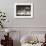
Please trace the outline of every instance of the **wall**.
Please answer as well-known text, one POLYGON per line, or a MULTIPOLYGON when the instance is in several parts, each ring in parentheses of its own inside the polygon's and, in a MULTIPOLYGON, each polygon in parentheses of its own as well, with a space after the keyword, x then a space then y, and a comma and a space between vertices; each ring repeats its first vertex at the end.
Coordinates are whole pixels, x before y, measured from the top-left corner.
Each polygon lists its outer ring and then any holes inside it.
POLYGON ((8 20, 5 25, 7 27, 46 27, 46 7, 45 3, 46 5, 46 0, 0 0, 0 8, 1 10, 6 12, 7 20, 8 20), (14 3, 23 3, 21 2, 26 3, 33 3, 33 7, 34 5, 33 10, 33 18, 31 19, 32 18, 25 19, 21 19, 17 18, 19 19, 14 18, 14 3))

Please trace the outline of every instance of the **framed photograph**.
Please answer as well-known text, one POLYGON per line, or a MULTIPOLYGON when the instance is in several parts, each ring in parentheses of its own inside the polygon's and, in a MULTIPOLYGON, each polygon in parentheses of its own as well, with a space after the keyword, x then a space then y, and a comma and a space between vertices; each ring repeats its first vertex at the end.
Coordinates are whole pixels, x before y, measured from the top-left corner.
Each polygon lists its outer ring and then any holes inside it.
POLYGON ((33 4, 31 3, 15 3, 14 6, 14 17, 17 18, 33 18, 33 4))

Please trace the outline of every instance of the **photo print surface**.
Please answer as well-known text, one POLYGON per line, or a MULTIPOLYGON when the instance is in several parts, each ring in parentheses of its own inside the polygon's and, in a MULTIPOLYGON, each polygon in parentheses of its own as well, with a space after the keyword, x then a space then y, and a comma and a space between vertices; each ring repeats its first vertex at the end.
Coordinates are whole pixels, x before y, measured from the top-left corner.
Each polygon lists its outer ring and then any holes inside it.
POLYGON ((31 5, 16 5, 16 16, 31 16, 31 5))

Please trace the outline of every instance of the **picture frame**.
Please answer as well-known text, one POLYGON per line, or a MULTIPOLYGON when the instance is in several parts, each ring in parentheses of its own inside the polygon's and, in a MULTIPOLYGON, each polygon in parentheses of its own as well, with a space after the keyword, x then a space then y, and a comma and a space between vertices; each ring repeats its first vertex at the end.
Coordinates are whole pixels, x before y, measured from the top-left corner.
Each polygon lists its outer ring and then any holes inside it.
POLYGON ((14 6, 14 18, 33 18, 33 4, 31 3, 15 3, 14 6))

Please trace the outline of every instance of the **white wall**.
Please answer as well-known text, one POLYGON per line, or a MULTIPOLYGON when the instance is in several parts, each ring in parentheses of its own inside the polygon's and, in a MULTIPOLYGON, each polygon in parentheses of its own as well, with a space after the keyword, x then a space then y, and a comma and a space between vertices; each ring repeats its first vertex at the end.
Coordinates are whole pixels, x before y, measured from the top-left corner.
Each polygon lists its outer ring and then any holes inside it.
POLYGON ((46 0, 0 0, 0 10, 2 10, 6 12, 7 19, 10 20, 6 22, 5 26, 8 27, 46 27, 46 7, 45 3, 46 5, 46 0), (32 18, 28 19, 30 18, 26 19, 21 19, 17 18, 19 19, 14 18, 14 3, 23 3, 21 2, 25 3, 29 3, 27 2, 32 3, 33 3, 34 8, 33 9, 33 18, 31 19, 32 18))

